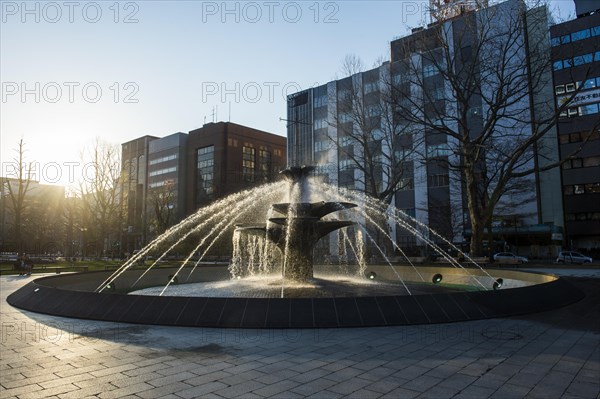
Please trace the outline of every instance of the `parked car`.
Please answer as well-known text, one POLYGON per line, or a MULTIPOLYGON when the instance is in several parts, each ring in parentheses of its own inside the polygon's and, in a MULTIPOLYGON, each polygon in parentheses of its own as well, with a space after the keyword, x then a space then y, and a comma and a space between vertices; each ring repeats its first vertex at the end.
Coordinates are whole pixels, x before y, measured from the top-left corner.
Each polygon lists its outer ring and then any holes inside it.
POLYGON ((518 256, 512 253, 508 252, 502 252, 494 255, 493 256, 494 261, 500 263, 521 264, 528 263, 528 258, 520 256, 518 256))
POLYGON ((560 263, 591 263, 593 262, 592 258, 584 255, 580 253, 572 251, 563 251, 560 252, 556 261, 560 263))

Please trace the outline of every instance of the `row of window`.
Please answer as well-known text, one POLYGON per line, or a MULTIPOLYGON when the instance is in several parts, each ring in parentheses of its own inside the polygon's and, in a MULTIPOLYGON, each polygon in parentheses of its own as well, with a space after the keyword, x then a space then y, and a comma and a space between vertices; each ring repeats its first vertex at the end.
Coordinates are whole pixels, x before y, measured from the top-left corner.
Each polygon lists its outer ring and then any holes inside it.
POLYGON ((569 185, 563 187, 563 191, 564 195, 574 195, 593 194, 600 193, 600 183, 591 183, 587 184, 583 184, 569 185))
POLYGON ((568 34, 558 37, 551 38, 551 46, 554 47, 564 44, 566 44, 577 41, 600 35, 600 26, 594 26, 594 27, 582 30, 568 34))
POLYGON ((213 176, 214 168, 214 146, 212 145, 197 149, 197 174, 198 178, 197 187, 197 200, 200 204, 204 200, 211 197, 214 191, 213 183, 214 175, 213 176))
POLYGON ((155 159, 151 160, 150 159, 149 165, 154 165, 160 163, 166 162, 168 161, 175 160, 178 158, 178 154, 173 154, 171 155, 170 155, 155 159))
POLYGON ((439 144, 429 145, 427 147, 427 158, 439 157, 448 156, 452 154, 452 152, 450 148, 447 143, 443 143, 439 144))
POLYGON ((314 146, 315 152, 326 151, 330 148, 330 141, 328 140, 324 140, 326 141, 315 141, 314 146))
POLYGON ((398 183, 396 187, 399 191, 405 191, 414 190, 414 179, 411 177, 407 177, 405 178, 401 178, 398 183))
POLYGON ((582 142, 588 139, 588 141, 592 141, 600 139, 600 131, 597 130, 589 134, 589 139, 587 138, 588 136, 579 132, 563 135, 559 136, 559 140, 560 144, 577 143, 582 142))
POLYGON ((255 171, 255 149, 251 147, 244 146, 242 153, 242 173, 244 181, 253 182, 255 178, 254 169, 255 171))
POLYGON ((363 90, 365 94, 366 94, 377 91, 379 89, 379 85, 377 81, 373 82, 368 82, 364 84, 363 90))
POLYGON ((175 172, 177 171, 177 167, 175 166, 173 167, 171 167, 158 170, 150 172, 149 175, 150 177, 157 176, 169 173, 175 172))
POLYGON ((207 158, 209 159, 199 157, 197 163, 197 168, 199 169, 213 167, 214 163, 214 158, 207 158))
POLYGON ((579 158, 575 158, 568 161, 563 164, 562 168, 566 170, 569 169, 583 168, 590 167, 595 167, 600 166, 600 156, 595 156, 593 157, 579 158))
POLYGON ((600 212, 581 212, 577 213, 569 213, 565 214, 565 219, 568 221, 595 221, 600 220, 600 212))
POLYGON ((207 154, 214 153, 214 146, 212 145, 204 147, 198 149, 197 152, 198 156, 207 154))
POLYGON ((580 88, 583 90, 587 90, 597 88, 595 87, 600 87, 600 77, 593 77, 581 82, 581 81, 570 83, 555 86, 555 94, 559 95, 572 92, 580 88))
POLYGON ((165 186, 167 184, 176 184, 177 180, 178 179, 168 179, 170 180, 165 180, 152 183, 149 184, 149 187, 152 188, 156 188, 165 186))
POLYGON ((354 168, 354 163, 353 161, 349 159, 347 159, 339 161, 339 171, 352 169, 354 168))
POLYGON ((560 118, 568 118, 596 114, 600 112, 600 103, 593 104, 589 104, 571 108, 564 110, 560 113, 560 118))
POLYGON ((442 187, 449 186, 449 175, 447 174, 436 174, 434 175, 429 175, 428 178, 428 186, 431 187, 442 187))
POLYGON ((314 129, 318 129, 327 128, 328 125, 327 120, 326 118, 320 118, 314 120, 314 129))
POLYGON ((423 66, 423 77, 428 77, 433 76, 439 73, 440 72, 438 68, 433 64, 428 64, 423 66))
POLYGON ((328 104, 328 99, 327 95, 321 95, 323 96, 318 96, 314 98, 314 108, 325 106, 328 104))
POLYGON ((569 68, 577 66, 582 65, 596 61, 600 61, 600 51, 596 51, 595 53, 590 53, 562 60, 556 61, 553 64, 553 68, 555 71, 569 68))

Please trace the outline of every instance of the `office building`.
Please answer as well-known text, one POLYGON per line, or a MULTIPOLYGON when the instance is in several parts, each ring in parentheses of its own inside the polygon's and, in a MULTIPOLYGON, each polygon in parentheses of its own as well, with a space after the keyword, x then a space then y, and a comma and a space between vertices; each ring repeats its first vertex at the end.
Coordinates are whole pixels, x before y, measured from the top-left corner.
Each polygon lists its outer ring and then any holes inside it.
POLYGON ((596 256, 600 255, 600 80, 600 4, 596 2, 576 2, 577 18, 551 27, 551 56, 553 64, 554 87, 557 106, 566 104, 558 125, 558 133, 561 159, 568 159, 561 167, 564 208, 566 248, 587 252, 596 256))
POLYGON ((230 194, 279 179, 278 172, 286 167, 286 138, 281 136, 229 122, 206 123, 203 127, 184 133, 180 132, 163 137, 144 136, 122 144, 122 201, 124 208, 123 252, 131 253, 199 208, 230 194))
MULTIPOLYGON (((319 174, 329 182, 345 188, 369 192, 369 187, 389 185, 393 161, 402 166, 402 177, 397 183, 399 188, 390 203, 437 231, 449 240, 459 245, 469 241, 471 233, 463 176, 450 166, 462 163, 460 144, 455 137, 440 133, 440 126, 447 124, 449 130, 477 135, 484 129, 484 114, 491 110, 484 93, 475 94, 467 101, 457 99, 443 71, 446 63, 457 69, 464 65, 475 65, 471 77, 490 80, 488 85, 500 84, 481 72, 484 63, 498 62, 493 45, 502 45, 502 39, 477 49, 477 59, 472 60, 482 28, 505 33, 507 26, 514 25, 514 31, 505 34, 520 45, 508 46, 504 55, 519 62, 506 68, 515 75, 526 77, 528 72, 537 68, 536 80, 539 84, 523 85, 513 101, 502 110, 519 123, 498 124, 489 142, 501 143, 518 132, 520 140, 540 128, 535 124, 553 110, 552 95, 552 71, 549 65, 536 65, 537 59, 530 58, 534 42, 536 53, 549 53, 548 15, 546 7, 527 10, 522 1, 511 0, 488 7, 486 2, 467 1, 445 2, 457 6, 435 15, 435 22, 424 28, 413 29, 410 35, 391 41, 389 61, 376 68, 288 96, 288 157, 290 165, 317 164, 319 174), (368 179, 356 164, 367 159, 367 149, 375 166, 375 179, 368 179), (369 133, 360 138, 360 131, 369 133), (519 25, 514 21, 527 21, 519 25)), ((546 257, 556 254, 561 245, 563 220, 558 170, 550 170, 526 176, 519 180, 520 187, 510 186, 495 209, 492 227, 495 251, 507 249, 526 255, 546 257)), ((550 126, 545 139, 550 145, 533 147, 520 165, 521 170, 558 161, 556 129, 550 126)), ((389 226, 402 248, 423 252, 423 244, 414 235, 394 226, 389 226)), ((492 167, 494 149, 482 147, 488 167, 492 167)))
POLYGON ((187 153, 187 174, 188 178, 187 201, 187 214, 191 213, 210 202, 236 192, 278 179, 278 172, 286 167, 286 138, 281 136, 229 122, 206 123, 202 128, 190 131, 188 140, 187 153))
POLYGON ((122 154, 121 161, 122 165, 121 184, 121 202, 124 208, 123 233, 120 241, 121 251, 130 254, 136 249, 141 248, 146 241, 147 230, 147 221, 146 217, 147 211, 148 166, 149 150, 150 142, 159 138, 146 135, 122 144, 122 154))

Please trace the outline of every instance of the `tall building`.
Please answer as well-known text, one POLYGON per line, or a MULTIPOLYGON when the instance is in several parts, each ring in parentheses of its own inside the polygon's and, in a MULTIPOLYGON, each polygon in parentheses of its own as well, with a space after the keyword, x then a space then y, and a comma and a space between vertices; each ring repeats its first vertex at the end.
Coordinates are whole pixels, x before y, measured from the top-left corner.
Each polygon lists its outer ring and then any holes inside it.
POLYGON ((278 172, 286 166, 286 138, 281 136, 229 122, 206 123, 202 128, 190 131, 188 140, 187 153, 187 214, 212 201, 253 186, 273 181, 278 178, 278 172))
MULTIPOLYGON (((458 99, 444 72, 445 67, 460 69, 462 65, 475 65, 469 77, 490 87, 501 84, 483 72, 484 64, 498 62, 496 50, 504 45, 504 55, 517 61, 507 64, 505 72, 524 79, 537 61, 529 56, 535 42, 535 51, 547 54, 549 50, 547 9, 543 8, 527 10, 521 1, 511 0, 489 7, 482 1, 448 2, 459 8, 446 9, 447 15, 439 15, 438 21, 425 28, 414 29, 411 35, 392 41, 390 47, 390 60, 379 67, 288 96, 288 157, 290 165, 318 164, 317 172, 327 181, 349 189, 368 191, 368 185, 385 187, 393 177, 387 170, 401 168, 402 177, 394 182, 398 188, 390 203, 433 228, 451 241, 459 244, 470 238, 470 222, 467 210, 464 177, 449 166, 462 163, 460 144, 455 137, 440 132, 439 126, 448 126, 448 130, 476 135, 485 129, 485 115, 492 107, 485 93, 480 92, 467 99, 458 99), (493 39, 478 48, 478 40, 486 29, 499 32, 499 40, 493 39), (366 178, 357 162, 374 162, 373 179, 366 178), (514 26, 513 31, 505 33, 508 25, 514 26), (514 40, 518 45, 506 45, 514 40)), ((557 172, 547 171, 519 179, 520 189, 511 186, 496 208, 492 229, 494 240, 500 245, 524 254, 546 256, 556 253, 561 243, 562 223, 559 176, 557 172)), ((495 144, 514 139, 517 130, 521 139, 531 135, 536 123, 554 109, 551 99, 552 69, 546 64, 535 77, 544 83, 531 88, 526 82, 511 95, 516 99, 502 109, 514 122, 498 124, 491 132, 495 144)), ((532 149, 520 163, 521 170, 559 160, 555 137, 548 146, 532 149)), ((424 245, 411 234, 391 226, 400 247, 420 249, 424 245)), ((480 166, 491 168, 498 150, 481 145, 487 164, 480 166)), ((557 133, 550 127, 547 137, 557 133)))
POLYGON ((206 204, 235 192, 279 179, 278 172, 286 166, 286 138, 281 136, 229 122, 206 123, 202 128, 185 133, 180 132, 163 137, 144 136, 122 144, 122 201, 125 209, 122 251, 130 253, 140 248, 151 239, 206 204))
POLYGON ((600 95, 600 5, 596 2, 576 1, 577 19, 551 26, 551 55, 553 66, 554 87, 557 105, 568 103, 566 109, 562 112, 558 127, 561 159, 569 159, 562 166, 562 184, 565 215, 566 245, 569 249, 600 253, 600 95), (574 153, 583 145, 580 152, 574 153))
POLYGON ((157 139, 157 137, 146 135, 122 144, 121 202, 124 207, 124 229, 120 247, 122 252, 132 253, 135 249, 139 249, 146 242, 147 226, 146 216, 148 179, 148 163, 150 142, 157 139))
POLYGON ((148 172, 147 212, 146 217, 151 233, 161 231, 185 218, 186 163, 186 157, 188 134, 179 132, 165 137, 153 140, 149 143, 148 172))

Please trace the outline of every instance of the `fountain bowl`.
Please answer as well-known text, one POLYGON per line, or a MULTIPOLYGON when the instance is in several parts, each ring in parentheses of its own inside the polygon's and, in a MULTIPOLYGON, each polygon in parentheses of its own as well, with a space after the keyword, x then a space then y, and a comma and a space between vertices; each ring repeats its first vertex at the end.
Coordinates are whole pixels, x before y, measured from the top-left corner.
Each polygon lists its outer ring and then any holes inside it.
MULTIPOLYGON (((29 311, 72 318, 143 324, 196 327, 241 328, 326 328, 392 326, 457 322, 512 316, 544 311, 567 305, 582 299, 585 295, 564 279, 552 275, 502 269, 494 270, 494 281, 476 268, 469 271, 490 289, 500 277, 503 281, 501 289, 471 290, 472 278, 452 267, 424 266, 416 270, 428 281, 439 275, 460 289, 422 295, 404 295, 400 286, 397 294, 342 297, 292 298, 211 297, 201 296, 167 296, 133 295, 120 291, 120 287, 130 286, 145 270, 133 269, 125 271, 115 286, 101 292, 95 292, 98 282, 106 279, 111 273, 103 271, 67 274, 37 278, 8 296, 7 302, 15 307, 29 311)), ((189 283, 224 281, 230 277, 226 266, 203 265, 189 279, 189 283)), ((161 267, 150 271, 144 280, 144 287, 163 286, 173 275, 175 269, 161 267)), ((395 279, 387 266, 372 265, 367 267, 366 273, 381 281, 391 282, 395 279)), ((408 284, 419 283, 413 267, 397 266, 396 270, 408 284)))

